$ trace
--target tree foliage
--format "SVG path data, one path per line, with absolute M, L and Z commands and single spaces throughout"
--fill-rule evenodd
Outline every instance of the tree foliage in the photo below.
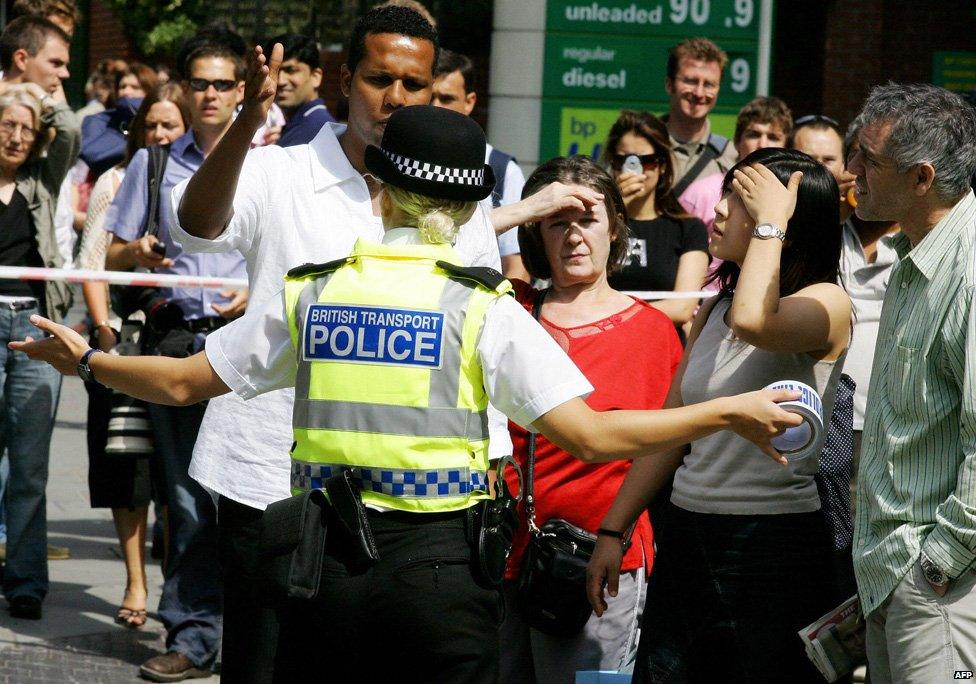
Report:
M 208 3 L 204 0 L 166 0 L 162 2 L 158 0 L 106 0 L 116 16 L 121 20 L 128 35 L 133 41 L 139 52 L 147 56 L 159 56 L 174 53 L 182 41 L 193 34 L 198 28 L 207 22 L 209 15 Z

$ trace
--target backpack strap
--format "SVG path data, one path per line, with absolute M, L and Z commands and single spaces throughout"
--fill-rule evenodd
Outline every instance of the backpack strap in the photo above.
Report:
M 491 194 L 492 204 L 495 208 L 499 207 L 505 190 L 505 180 L 508 164 L 515 161 L 514 157 L 495 148 L 492 148 L 488 160 L 488 164 L 491 168 L 495 177 L 495 186 Z
M 728 139 L 716 134 L 710 134 L 704 149 L 699 157 L 692 166 L 672 188 L 672 192 L 675 197 L 679 197 L 693 181 L 695 181 L 704 169 L 709 163 L 721 157 L 729 143 Z
M 160 223 L 160 192 L 170 151 L 169 146 L 154 145 L 147 148 L 148 158 L 147 180 L 148 184 L 148 203 L 147 210 L 141 230 L 141 235 L 157 235 Z

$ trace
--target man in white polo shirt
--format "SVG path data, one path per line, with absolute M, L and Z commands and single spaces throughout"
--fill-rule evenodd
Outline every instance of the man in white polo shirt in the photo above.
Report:
M 401 7 L 379 7 L 368 12 L 355 26 L 339 82 L 349 101 L 349 125 L 327 124 L 308 145 L 262 147 L 248 154 L 248 141 L 263 120 L 274 96 L 280 53 L 276 47 L 268 66 L 251 66 L 242 110 L 234 125 L 192 179 L 173 190 L 173 207 L 179 207 L 174 235 L 188 252 L 240 250 L 246 257 L 252 307 L 277 294 L 286 270 L 306 262 L 324 262 L 347 256 L 359 236 L 380 241 L 384 232 L 379 215 L 380 183 L 366 172 L 363 156 L 367 144 L 379 144 L 389 115 L 399 107 L 430 103 L 437 49 L 436 30 L 413 10 Z M 255 593 L 257 531 L 262 511 L 270 503 L 289 496 L 292 390 L 280 390 L 247 403 L 230 396 L 211 401 L 199 435 L 189 474 L 218 496 L 218 520 L 225 589 L 223 672 L 258 678 L 271 670 L 276 623 L 273 612 L 260 608 L 261 597 Z M 601 201 L 594 193 L 576 194 L 555 186 L 528 201 L 494 209 L 485 201 L 460 231 L 454 247 L 466 265 L 500 267 L 495 232 L 566 207 Z M 505 421 L 498 415 L 489 452 L 494 458 L 511 452 Z

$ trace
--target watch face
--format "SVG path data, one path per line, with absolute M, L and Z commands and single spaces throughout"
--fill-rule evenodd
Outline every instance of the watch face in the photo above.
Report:
M 768 224 L 763 224 L 757 227 L 757 233 L 762 237 L 773 237 L 775 234 L 775 228 Z

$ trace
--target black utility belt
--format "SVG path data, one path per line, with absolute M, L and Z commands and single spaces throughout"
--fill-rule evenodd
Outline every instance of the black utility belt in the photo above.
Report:
M 226 325 L 229 321 L 222 317 L 206 317 L 202 318 L 194 319 L 184 321 L 183 327 L 190 332 L 195 333 L 205 332 L 206 333 L 212 332 Z

